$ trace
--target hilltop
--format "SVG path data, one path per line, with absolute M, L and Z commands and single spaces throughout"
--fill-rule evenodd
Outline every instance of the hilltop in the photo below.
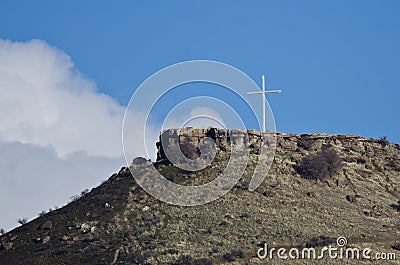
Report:
M 298 134 L 276 134 L 276 151 L 272 165 L 260 187 L 251 192 L 247 189 L 250 178 L 257 162 L 257 144 L 261 134 L 256 131 L 249 131 L 253 144 L 249 144 L 251 158 L 242 179 L 224 196 L 210 203 L 195 207 L 175 206 L 160 201 L 147 194 L 135 181 L 128 168 L 124 167 L 99 186 L 67 205 L 35 219 L 0 237 L 0 264 L 256 264 L 279 263 L 308 264 L 317 261 L 303 260 L 280 261 L 276 257 L 273 261 L 257 259 L 257 250 L 267 242 L 272 247 L 321 247 L 330 244 L 335 245 L 338 236 L 346 236 L 349 247 L 371 248 L 375 252 L 393 252 L 400 256 L 400 146 L 388 142 L 384 139 L 370 139 L 352 135 Z M 229 141 L 226 131 L 210 128 L 206 129 L 185 129 L 179 141 L 189 145 L 186 154 L 195 156 L 200 141 L 205 135 L 217 138 L 217 157 L 209 167 L 198 172 L 190 172 L 173 167 L 163 153 L 162 145 L 158 143 L 158 160 L 153 164 L 159 172 L 172 181 L 187 185 L 199 184 L 215 178 L 225 167 L 228 161 Z M 308 161 L 310 167 L 320 159 L 322 150 L 331 150 L 339 158 L 337 170 L 320 177 L 304 170 L 304 161 Z M 333 260 L 323 259 L 321 264 L 372 264 L 367 260 Z M 396 261 L 385 261 L 385 264 L 400 264 Z M 177 130 L 170 130 L 167 134 L 175 134 Z M 139 159 L 137 163 L 150 163 Z

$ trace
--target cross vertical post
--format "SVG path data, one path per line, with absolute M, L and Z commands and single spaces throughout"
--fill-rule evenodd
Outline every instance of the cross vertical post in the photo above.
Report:
M 266 105 L 265 107 L 266 95 L 268 93 L 281 93 L 281 90 L 265 90 L 265 77 L 266 76 L 262 75 L 262 91 L 252 92 L 245 93 L 248 95 L 259 94 L 263 95 L 262 96 L 262 119 L 263 117 L 262 126 L 262 132 L 266 132 Z
M 264 133 L 266 130 L 266 119 L 265 100 L 266 100 L 265 93 L 265 77 L 266 76 L 262 75 L 262 99 L 261 97 L 262 101 L 262 110 L 263 124 L 262 129 Z

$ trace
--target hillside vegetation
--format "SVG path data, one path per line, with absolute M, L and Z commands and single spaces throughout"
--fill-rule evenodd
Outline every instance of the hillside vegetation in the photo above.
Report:
M 110 177 L 106 182 L 62 208 L 53 211 L 35 219 L 0 237 L 0 264 L 203 264 L 306 264 L 314 264 L 314 260 L 262 260 L 257 257 L 257 250 L 266 243 L 271 247 L 313 247 L 320 248 L 330 244 L 335 245 L 337 236 L 347 237 L 347 247 L 371 248 L 375 252 L 394 252 L 400 260 L 400 147 L 385 140 L 367 139 L 356 136 L 311 134 L 307 135 L 277 134 L 277 149 L 273 164 L 261 186 L 256 191 L 250 192 L 247 187 L 257 162 L 257 154 L 253 152 L 243 177 L 234 188 L 221 198 L 205 205 L 193 207 L 174 206 L 162 202 L 150 196 L 139 187 L 126 167 Z M 187 185 L 195 185 L 214 179 L 226 166 L 228 157 L 220 156 L 210 167 L 195 173 L 183 171 L 167 163 L 155 163 L 157 170 L 172 181 Z M 326 258 L 317 263 L 326 264 L 400 264 L 399 260 L 385 261 L 355 260 L 333 260 Z

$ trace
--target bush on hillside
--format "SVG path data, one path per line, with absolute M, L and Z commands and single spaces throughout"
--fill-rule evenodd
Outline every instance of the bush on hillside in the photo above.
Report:
M 27 223 L 28 222 L 28 218 L 24 217 L 26 218 L 21 218 L 16 221 L 21 225 L 23 225 Z
M 334 175 L 338 173 L 342 169 L 343 165 L 342 161 L 338 154 L 332 149 L 324 149 L 314 154 L 312 154 L 304 157 L 301 163 L 296 167 L 296 170 L 304 179 L 319 180 L 325 179 Z

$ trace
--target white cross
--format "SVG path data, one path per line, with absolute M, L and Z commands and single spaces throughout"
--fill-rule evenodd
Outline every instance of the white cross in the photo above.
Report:
M 265 90 L 265 78 L 263 74 L 262 77 L 262 91 L 252 92 L 245 93 L 249 95 L 256 94 L 261 94 L 262 96 L 262 107 L 263 121 L 263 125 L 262 129 L 264 133 L 266 130 L 266 112 L 265 108 L 266 94 L 269 93 L 281 93 L 281 90 Z

